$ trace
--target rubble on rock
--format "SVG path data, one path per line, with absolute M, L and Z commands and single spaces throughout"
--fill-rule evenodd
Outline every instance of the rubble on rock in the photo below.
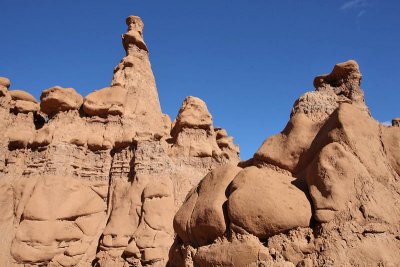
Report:
M 394 119 L 391 126 L 382 125 L 372 118 L 364 100 L 358 63 L 352 60 L 335 65 L 331 73 L 316 77 L 314 81 L 315 91 L 305 93 L 294 103 L 288 124 L 282 132 L 265 140 L 252 159 L 240 163 L 239 148 L 224 128 L 214 127 L 212 117 L 202 99 L 190 96 L 185 99 L 174 121 L 162 113 L 155 81 L 149 60 L 148 49 L 143 37 L 143 23 L 139 17 L 129 16 L 126 21 L 129 31 L 121 36 L 126 55 L 116 67 L 110 86 L 93 92 L 83 98 L 72 88 L 53 87 L 43 91 L 39 102 L 29 93 L 19 90 L 10 90 L 10 79 L 0 77 L 0 141 L 0 262 L 2 266 L 249 266 L 398 266 L 400 245 L 400 131 L 398 119 Z

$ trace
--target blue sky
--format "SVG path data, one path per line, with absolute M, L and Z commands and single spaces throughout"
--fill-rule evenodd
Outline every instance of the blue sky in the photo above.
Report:
M 27 90 L 38 98 L 41 91 L 55 85 L 74 88 L 83 95 L 109 85 L 114 67 L 124 55 L 120 35 L 126 31 L 125 17 L 129 15 L 140 15 L 145 23 L 144 36 L 150 50 L 150 57 L 155 75 L 163 111 L 174 118 L 185 96 L 191 95 L 199 97 L 206 101 L 211 112 L 216 126 L 225 127 L 241 147 L 243 160 L 251 157 L 266 137 L 281 131 L 287 122 L 293 102 L 303 93 L 312 89 L 313 78 L 317 75 L 330 72 L 334 64 L 351 59 L 357 60 L 363 74 L 362 86 L 366 94 L 366 100 L 374 117 L 380 121 L 387 121 L 399 116 L 400 82 L 400 1 L 358 0 L 255 0 L 249 1 L 227 0 L 177 1 L 97 0 L 0 0 L 1 17 L 0 64 L 0 75 L 11 78 L 12 88 Z

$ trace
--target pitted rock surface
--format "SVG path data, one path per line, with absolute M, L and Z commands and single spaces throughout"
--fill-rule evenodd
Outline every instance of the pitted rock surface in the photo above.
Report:
M 162 112 L 148 51 L 143 35 L 144 24 L 138 16 L 130 16 L 125 20 L 129 30 L 121 36 L 126 55 L 116 67 L 110 84 L 83 97 L 73 89 L 55 86 L 43 91 L 39 102 L 28 92 L 13 89 L 9 79 L 0 76 L 0 162 L 0 266 L 95 266 L 99 267 L 156 266 L 394 266 L 400 266 L 400 131 L 398 119 L 393 119 L 393 126 L 382 125 L 372 118 L 364 100 L 359 65 L 353 60 L 336 64 L 330 74 L 318 76 L 314 81 L 315 90 L 304 94 L 294 103 L 288 123 L 282 132 L 266 139 L 252 159 L 240 162 L 239 149 L 225 129 L 213 126 L 213 118 L 205 102 L 191 95 L 184 100 L 175 121 Z

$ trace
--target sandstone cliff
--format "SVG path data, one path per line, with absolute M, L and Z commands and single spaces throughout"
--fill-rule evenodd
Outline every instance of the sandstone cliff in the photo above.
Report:
M 211 116 L 204 101 L 195 97 L 185 98 L 176 120 L 172 123 L 169 117 L 161 112 L 155 80 L 151 69 L 147 47 L 143 39 L 143 23 L 138 16 L 127 17 L 128 32 L 121 37 L 127 54 L 116 67 L 111 85 L 82 97 L 72 88 L 53 87 L 43 91 L 39 102 L 29 93 L 19 90 L 10 90 L 10 81 L 5 78 L 0 78 L 0 114 L 1 118 L 0 149 L 0 234 L 0 266 L 24 265 L 29 266 L 91 266 L 166 265 L 169 250 L 174 240 L 173 217 L 188 192 L 209 171 L 228 162 L 235 164 L 239 163 L 239 149 L 223 129 L 214 128 Z
M 139 17 L 129 16 L 126 21 L 129 30 L 121 38 L 126 55 L 115 68 L 111 85 L 83 97 L 72 88 L 53 87 L 42 91 L 40 102 L 27 92 L 10 88 L 10 80 L 0 77 L 0 187 L 0 266 L 283 266 L 400 266 L 400 234 L 400 131 L 398 119 L 393 119 L 393 126 L 381 125 L 371 117 L 360 86 L 362 77 L 357 63 L 353 60 L 335 65 L 331 73 L 316 77 L 314 81 L 315 90 L 304 94 L 294 103 L 288 124 L 282 132 L 266 139 L 252 159 L 239 163 L 239 148 L 223 128 L 214 128 L 211 114 L 202 99 L 190 96 L 185 99 L 174 121 L 162 113 L 147 47 L 143 37 L 143 23 Z

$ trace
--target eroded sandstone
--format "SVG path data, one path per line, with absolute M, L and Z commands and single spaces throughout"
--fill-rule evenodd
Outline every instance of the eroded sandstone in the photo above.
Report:
M 398 206 L 399 190 L 399 128 L 382 125 L 372 118 L 364 101 L 363 92 L 360 87 L 361 75 L 358 65 L 354 60 L 335 65 L 331 74 L 319 76 L 314 81 L 315 91 L 306 93 L 295 102 L 288 124 L 280 134 L 267 138 L 251 160 L 238 164 L 243 167 L 226 188 L 226 206 L 218 208 L 227 218 L 225 228 L 212 220 L 198 224 L 204 229 L 218 227 L 226 230 L 212 241 L 200 244 L 191 230 L 196 228 L 192 221 L 190 227 L 181 217 L 206 201 L 199 202 L 195 189 L 175 216 L 175 227 L 178 237 L 174 246 L 175 266 L 252 266 L 357 266 L 397 266 L 400 260 L 395 254 L 400 245 L 398 240 L 400 215 Z M 247 243 L 238 242 L 238 236 L 265 241 L 266 256 L 261 260 L 256 247 L 249 248 Z M 225 255 L 239 255 L 243 251 L 248 251 L 239 258 Z M 226 186 L 226 182 L 222 181 L 213 187 Z M 201 183 L 211 183 L 207 175 Z M 380 244 L 375 250 L 370 244 Z M 223 130 L 220 135 L 225 136 Z
M 40 97 L 41 102 L 40 103 L 40 110 L 44 113 L 50 116 L 54 116 L 56 114 L 60 112 L 71 110 L 79 110 L 83 103 L 83 98 L 72 88 L 63 88 L 59 86 L 54 86 L 54 87 L 47 89 L 43 91 Z
M 314 81 L 315 90 L 304 94 L 294 103 L 288 124 L 282 132 L 265 140 L 252 159 L 240 163 L 239 148 L 225 129 L 213 125 L 212 117 L 205 102 L 193 96 L 185 98 L 174 122 L 162 112 L 148 51 L 143 35 L 144 24 L 138 16 L 130 16 L 125 20 L 129 30 L 121 36 L 126 55 L 115 68 L 111 85 L 82 97 L 74 89 L 55 86 L 43 91 L 40 104 L 30 93 L 12 89 L 9 78 L 0 78 L 0 139 L 0 266 L 11 266 L 248 266 L 400 266 L 400 209 L 398 204 L 400 191 L 400 129 L 395 118 L 391 126 L 382 125 L 372 118 L 364 100 L 359 65 L 353 60 L 336 64 L 331 73 L 316 77 Z
M 110 86 L 82 97 L 72 88 L 52 87 L 43 91 L 39 102 L 29 93 L 19 90 L 10 90 L 10 81 L 6 78 L 0 78 L 0 100 L 1 128 L 5 130 L 0 133 L 0 180 L 1 206 L 0 234 L 3 238 L 0 244 L 0 265 L 61 266 L 145 266 L 162 266 L 168 262 L 169 252 L 174 241 L 173 218 L 188 192 L 207 173 L 216 167 L 231 162 L 235 165 L 239 160 L 239 150 L 231 138 L 219 146 L 216 141 L 222 138 L 216 132 L 206 105 L 202 100 L 191 96 L 187 99 L 195 99 L 207 113 L 207 128 L 202 119 L 190 119 L 197 116 L 199 109 L 194 105 L 183 105 L 181 115 L 177 118 L 179 129 L 173 127 L 169 116 L 162 113 L 156 86 L 143 36 L 143 23 L 139 17 L 132 16 L 127 18 L 128 32 L 121 37 L 127 54 L 116 67 Z M 199 137 L 197 143 L 189 140 Z

